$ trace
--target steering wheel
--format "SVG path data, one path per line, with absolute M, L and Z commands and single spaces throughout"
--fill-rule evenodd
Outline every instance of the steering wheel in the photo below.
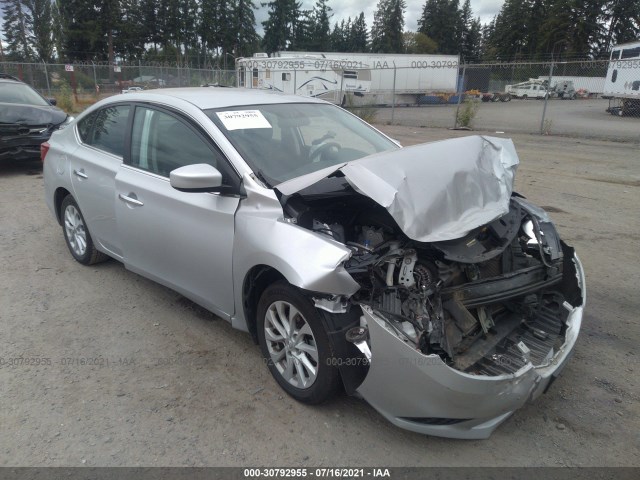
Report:
M 309 154 L 309 159 L 313 162 L 318 162 L 321 158 L 324 153 L 330 153 L 331 155 L 335 155 L 342 149 L 341 145 L 336 142 L 325 142 L 317 146 L 313 146 Z

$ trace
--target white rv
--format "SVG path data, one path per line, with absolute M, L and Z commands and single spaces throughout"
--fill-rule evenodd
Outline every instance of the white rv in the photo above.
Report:
M 425 95 L 446 93 L 451 94 L 455 93 L 458 80 L 459 57 L 454 55 L 419 55 L 318 52 L 307 53 L 282 51 L 269 58 L 262 57 L 242 58 L 236 61 L 239 88 L 265 88 L 308 96 L 316 96 L 337 103 L 344 103 L 348 96 L 354 103 L 377 104 L 391 104 L 395 93 L 395 103 L 417 103 L 418 99 Z
M 609 107 L 607 111 L 612 114 L 622 116 L 627 115 L 640 116 L 640 40 L 634 42 L 618 45 L 612 48 L 609 65 L 605 82 L 603 98 L 609 98 Z
M 370 90 L 371 80 L 371 71 L 366 63 L 342 59 L 327 59 L 311 55 L 286 58 L 270 58 L 258 54 L 250 58 L 240 58 L 236 60 L 237 79 L 237 86 L 252 89 L 267 89 L 285 93 L 305 96 L 316 97 L 335 103 L 342 103 L 346 94 L 350 92 L 362 95 Z

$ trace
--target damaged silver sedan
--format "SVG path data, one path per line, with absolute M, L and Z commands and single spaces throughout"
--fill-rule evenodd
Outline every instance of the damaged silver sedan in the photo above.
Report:
M 475 136 L 402 148 L 383 134 L 337 106 L 317 100 L 245 90 L 199 88 L 158 90 L 113 97 L 95 105 L 43 147 L 46 200 L 61 225 L 71 254 L 83 265 L 112 257 L 124 263 L 127 268 L 167 285 L 254 336 L 276 381 L 290 396 L 307 403 L 321 403 L 341 389 L 363 398 L 392 423 L 417 432 L 455 438 L 485 438 L 515 410 L 545 392 L 570 358 L 579 332 L 586 295 L 584 273 L 575 252 L 560 239 L 548 215 L 512 190 L 518 159 L 511 140 Z

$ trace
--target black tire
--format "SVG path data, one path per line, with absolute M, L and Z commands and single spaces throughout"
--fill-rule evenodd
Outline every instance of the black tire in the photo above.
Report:
M 65 241 L 70 252 L 75 260 L 84 265 L 90 265 L 104 261 L 110 258 L 105 254 L 98 251 L 95 247 L 83 216 L 75 200 L 71 195 L 67 195 L 62 201 L 60 209 L 60 217 L 62 221 L 62 227 Z M 84 234 L 85 244 L 84 248 L 79 247 L 76 239 L 70 239 L 68 231 L 71 226 L 70 221 L 71 216 L 75 217 L 75 220 L 79 222 L 73 230 L 80 231 L 81 228 Z
M 306 404 L 316 404 L 324 402 L 334 396 L 340 387 L 340 377 L 337 367 L 332 364 L 333 355 L 328 337 L 319 312 L 307 298 L 301 294 L 299 290 L 284 281 L 279 281 L 269 286 L 263 293 L 258 303 L 257 312 L 257 331 L 260 348 L 271 373 L 282 389 L 295 399 Z M 289 350 L 283 355 L 287 358 L 276 363 L 269 350 L 277 346 L 275 341 L 267 341 L 265 327 L 267 314 L 278 305 L 290 304 L 299 312 L 300 316 L 294 315 L 299 326 L 304 321 L 309 326 L 312 333 L 312 338 L 307 337 L 307 344 L 313 345 L 317 350 L 316 375 L 313 381 L 309 386 L 302 388 L 296 386 L 286 379 L 280 368 L 286 368 L 286 359 L 290 358 Z M 298 376 L 306 374 L 304 368 L 299 371 L 297 366 L 293 366 Z M 285 350 L 285 341 L 282 341 L 282 347 L 278 352 Z M 300 361 L 295 365 L 303 365 Z M 275 332 L 274 328 L 269 332 Z
M 523 100 L 527 100 L 528 96 L 525 94 L 521 97 Z

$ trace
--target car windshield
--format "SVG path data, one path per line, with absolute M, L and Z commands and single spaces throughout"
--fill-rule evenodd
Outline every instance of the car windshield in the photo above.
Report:
M 303 103 L 297 104 L 282 104 L 257 105 L 212 109 L 205 112 L 213 121 L 244 158 L 248 164 L 262 179 L 272 186 L 293 178 L 325 168 L 361 158 L 372 154 L 399 148 L 394 142 L 337 106 L 326 104 Z
M 40 106 L 46 106 L 50 104 L 33 89 L 27 85 L 18 83 L 4 83 L 0 83 L 0 103 L 22 104 Z

